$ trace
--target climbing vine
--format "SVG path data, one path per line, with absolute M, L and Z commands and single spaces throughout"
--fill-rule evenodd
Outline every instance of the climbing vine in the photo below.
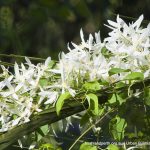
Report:
M 145 28 L 141 26 L 143 19 L 143 15 L 140 16 L 137 21 L 128 25 L 118 15 L 115 22 L 108 20 L 108 25 L 104 25 L 111 29 L 106 38 L 102 41 L 99 32 L 94 35 L 90 34 L 86 42 L 82 29 L 80 30 L 81 42 L 79 45 L 74 43 L 68 44 L 68 53 L 61 52 L 58 56 L 60 61 L 53 61 L 50 56 L 43 63 L 33 64 L 29 58 L 25 57 L 26 62 L 19 64 L 16 62 L 13 67 L 15 71 L 10 71 L 11 68 L 1 65 L 2 72 L 0 76 L 0 142 L 2 149 L 11 146 L 17 139 L 21 148 L 26 138 L 20 137 L 28 133 L 32 138 L 28 149 L 61 149 L 58 143 L 53 144 L 41 142 L 42 138 L 47 135 L 51 128 L 55 132 L 55 125 L 50 124 L 59 120 L 59 128 L 64 124 L 62 119 L 67 117 L 65 131 L 67 131 L 69 126 L 73 124 L 68 117 L 79 112 L 80 128 L 83 132 L 78 139 L 73 142 L 69 149 L 73 149 L 76 144 L 86 134 L 92 130 L 97 139 L 97 143 L 93 141 L 86 141 L 80 146 L 80 150 L 89 149 L 94 150 L 99 149 L 118 150 L 119 148 L 126 149 L 141 147 L 148 148 L 149 144 L 140 144 L 137 142 L 149 142 L 150 120 L 149 114 L 150 112 L 150 82 L 149 78 L 150 74 L 150 23 Z M 104 133 L 105 126 L 109 131 L 109 142 L 103 140 L 105 144 L 102 147 L 100 138 Z M 28 132 L 25 132 L 31 124 L 36 126 Z M 18 135 L 14 134 L 19 129 Z M 13 136 L 17 137 L 14 141 Z M 5 139 L 13 140 L 12 142 Z M 48 113 L 49 119 L 47 117 Z

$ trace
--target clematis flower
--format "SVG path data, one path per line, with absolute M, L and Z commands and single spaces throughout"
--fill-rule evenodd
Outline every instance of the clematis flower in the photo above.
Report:
M 16 126 L 24 123 L 30 121 L 30 117 L 34 112 L 38 112 L 42 111 L 41 105 L 44 103 L 44 106 L 52 104 L 54 105 L 61 94 L 65 92 L 69 92 L 74 98 L 84 83 L 87 82 L 103 79 L 110 83 L 114 83 L 115 82 L 123 79 L 129 72 L 125 72 L 109 76 L 109 70 L 113 68 L 129 69 L 132 72 L 142 72 L 145 78 L 149 77 L 150 73 L 150 24 L 144 28 L 140 26 L 143 20 L 143 15 L 140 16 L 137 21 L 128 24 L 117 15 L 116 22 L 108 20 L 108 25 L 104 25 L 111 29 L 106 38 L 102 42 L 100 35 L 100 31 L 94 34 L 94 37 L 91 33 L 86 41 L 84 37 L 83 30 L 80 30 L 81 43 L 79 44 L 72 43 L 73 48 L 70 48 L 68 43 L 68 53 L 61 52 L 58 57 L 59 57 L 59 62 L 52 68 L 48 66 L 51 62 L 51 57 L 47 58 L 44 63 L 32 64 L 29 58 L 25 57 L 26 62 L 19 65 L 15 62 L 14 69 L 14 73 L 11 73 L 8 68 L 1 66 L 2 72 L 0 75 L 1 79 L 0 84 L 0 123 L 1 125 L 0 132 L 6 131 Z M 42 79 L 43 81 L 41 85 Z
M 41 93 L 40 91 L 38 95 L 40 96 L 40 100 L 39 100 L 38 104 L 43 103 L 41 102 L 45 99 L 47 99 L 45 103 L 44 101 L 45 106 L 47 104 L 51 104 L 55 103 L 58 97 L 58 92 L 52 91 L 47 91 L 49 90 L 45 91 L 46 90 L 43 91 L 42 89 Z

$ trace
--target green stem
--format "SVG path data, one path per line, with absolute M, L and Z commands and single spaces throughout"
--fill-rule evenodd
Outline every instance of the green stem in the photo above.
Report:
M 2 61 L 1 60 L 0 65 L 13 67 L 15 65 L 12 63 L 10 63 Z
M 69 149 L 70 150 L 74 147 L 79 140 L 86 134 L 97 124 L 101 122 L 109 113 L 114 111 L 114 109 L 112 109 L 109 111 L 103 116 L 94 124 L 91 125 L 87 130 L 82 133 L 83 134 L 79 136 L 76 140 L 71 146 Z
M 40 61 L 44 61 L 46 59 L 43 58 L 31 57 L 19 55 L 11 54 L 7 55 L 9 54 L 0 54 L 0 57 L 13 58 L 18 58 L 25 59 L 23 58 L 27 57 L 31 60 Z

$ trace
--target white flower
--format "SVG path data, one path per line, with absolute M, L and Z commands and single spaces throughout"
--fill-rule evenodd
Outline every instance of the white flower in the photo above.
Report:
M 18 96 L 17 93 L 20 89 L 20 88 L 23 86 L 19 85 L 15 87 L 14 88 L 11 84 L 11 80 L 9 79 L 13 79 L 11 78 L 7 79 L 9 80 L 6 79 L 5 80 L 5 85 L 8 89 L 9 90 L 2 92 L 4 91 L 0 92 L 0 96 L 1 95 L 6 98 L 6 97 L 11 96 L 13 96 L 11 97 L 15 99 L 18 100 Z
M 65 68 L 68 67 L 64 65 L 67 65 L 63 63 L 63 60 L 60 60 L 59 67 L 58 65 L 59 69 L 57 70 L 52 70 L 52 71 L 60 74 L 61 75 L 61 79 L 57 84 L 57 82 L 54 84 L 50 86 L 48 86 L 48 88 L 52 88 L 61 89 L 62 93 L 61 91 L 62 95 L 65 91 L 69 91 L 69 93 L 74 97 L 76 93 L 75 90 L 72 89 L 69 84 L 70 81 L 68 79 L 68 72 L 66 72 Z
M 58 97 L 58 92 L 52 91 L 44 91 L 42 90 L 38 95 L 40 96 L 40 100 L 39 100 L 38 104 L 41 104 L 44 99 L 46 98 L 47 99 L 45 103 L 44 101 L 45 106 L 47 104 L 51 104 L 55 103 Z
M 141 66 L 148 65 L 148 62 L 146 57 L 150 54 L 149 48 L 150 44 L 149 42 L 150 40 L 150 25 L 146 26 L 148 27 L 144 29 L 143 30 L 140 26 L 143 19 L 143 15 L 141 15 L 138 20 L 134 23 L 128 25 L 121 19 L 117 15 L 117 22 L 108 21 L 108 22 L 110 25 L 111 26 L 107 26 L 112 29 L 112 32 L 109 33 L 110 37 L 106 38 L 105 39 L 106 45 L 105 45 L 108 50 L 112 52 L 115 56 L 113 57 L 122 57 L 122 60 L 119 62 L 121 63 L 123 68 L 126 68 L 127 65 L 125 64 L 128 64 L 128 69 L 131 69 L 132 71 L 136 71 L 135 68 L 139 71 L 141 67 Z M 135 67 L 132 66 L 134 65 L 130 62 L 136 62 Z M 119 64 L 117 65 L 116 63 L 117 67 Z
M 15 62 L 14 69 L 14 74 L 10 72 L 8 69 L 3 66 L 1 66 L 3 72 L 0 75 L 1 79 L 5 79 L 0 81 L 0 94 L 1 98 L 0 103 L 0 122 L 1 126 L 0 132 L 6 131 L 16 126 L 24 123 L 30 121 L 30 117 L 34 111 L 38 112 L 42 111 L 41 104 L 44 103 L 44 105 L 55 104 L 61 93 L 68 92 L 74 97 L 77 94 L 84 83 L 97 80 L 101 80 L 103 79 L 110 83 L 114 83 L 115 82 L 123 79 L 129 72 L 125 72 L 109 76 L 109 70 L 112 68 L 117 68 L 128 69 L 134 72 L 141 72 L 144 74 L 144 78 L 148 78 L 150 74 L 150 23 L 146 28 L 142 28 L 141 25 L 143 18 L 142 14 L 137 21 L 128 25 L 121 19 L 118 14 L 116 22 L 108 20 L 109 25 L 105 25 L 112 30 L 109 34 L 109 37 L 105 38 L 103 43 L 100 37 L 100 32 L 96 33 L 94 37 L 90 33 L 88 40 L 84 40 L 84 35 L 82 29 L 80 30 L 81 42 L 79 45 L 72 42 L 73 49 L 68 46 L 69 51 L 67 54 L 63 53 L 59 54 L 59 61 L 54 68 L 50 68 L 51 59 L 49 56 L 44 63 L 39 63 L 36 65 L 32 64 L 30 60 L 26 56 L 25 60 L 26 60 L 25 66 L 22 62 L 20 66 Z M 43 83 L 41 84 L 40 80 L 43 80 Z M 105 49 L 107 54 L 103 51 Z

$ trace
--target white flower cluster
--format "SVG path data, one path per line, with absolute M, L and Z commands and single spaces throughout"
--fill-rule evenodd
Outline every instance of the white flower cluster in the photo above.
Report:
M 59 62 L 52 67 L 53 62 L 50 57 L 47 58 L 44 64 L 38 64 L 36 65 L 32 64 L 28 58 L 26 58 L 26 63 L 19 66 L 16 62 L 14 68 L 14 74 L 8 71 L 8 69 L 3 66 L 1 66 L 3 72 L 0 75 L 0 132 L 6 131 L 10 129 L 16 125 L 22 124 L 29 121 L 31 115 L 35 112 L 41 111 L 48 106 L 55 103 L 59 96 L 66 91 L 69 91 L 72 96 L 76 96 L 83 83 L 98 80 L 105 80 L 112 83 L 113 82 L 123 79 L 127 73 L 122 73 L 109 76 L 109 69 L 114 68 L 129 69 L 133 72 L 142 72 L 145 78 L 150 76 L 150 24 L 145 28 L 140 27 L 143 19 L 143 15 L 141 15 L 137 21 L 128 25 L 117 15 L 117 22 L 108 21 L 109 25 L 105 25 L 113 30 L 109 33 L 109 37 L 105 38 L 102 43 L 100 36 L 100 32 L 96 33 L 94 38 L 90 33 L 89 38 L 86 42 L 81 28 L 80 34 L 82 42 L 79 46 L 72 42 L 73 50 L 68 45 L 69 52 L 66 54 L 62 52 L 59 56 Z
M 25 122 L 28 122 L 29 120 L 30 115 L 35 111 L 42 111 L 39 107 L 40 104 L 45 97 L 48 96 L 48 100 L 44 103 L 52 103 L 57 99 L 57 95 L 56 92 L 51 93 L 51 91 L 47 94 L 46 95 L 47 91 L 39 83 L 41 78 L 46 76 L 48 68 L 48 65 L 51 60 L 49 56 L 44 64 L 39 64 L 36 66 L 32 64 L 28 58 L 26 58 L 26 62 L 27 62 L 25 65 L 23 64 L 19 67 L 17 63 L 15 63 L 14 68 L 14 75 L 10 72 L 3 66 L 1 66 L 3 72 L 4 73 L 0 74 L 0 78 L 3 79 L 0 83 L 0 132 L 2 132 L 6 131 L 10 128 L 18 124 L 21 124 Z M 52 73 L 48 73 L 50 77 L 50 75 Z

